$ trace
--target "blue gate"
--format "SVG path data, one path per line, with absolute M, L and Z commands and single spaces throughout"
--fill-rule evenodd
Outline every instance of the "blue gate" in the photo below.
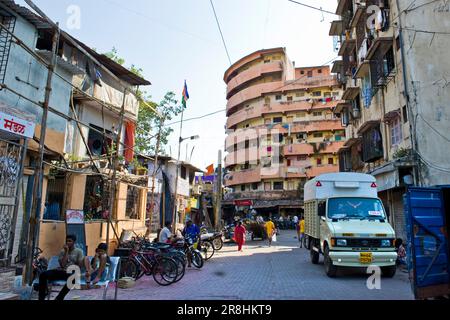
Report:
M 413 272 L 413 287 L 416 298 L 421 299 L 447 294 L 449 291 L 449 257 L 445 206 L 443 192 L 443 188 L 423 188 L 411 187 L 405 196 L 405 213 L 407 225 L 408 238 L 409 264 L 410 268 Z

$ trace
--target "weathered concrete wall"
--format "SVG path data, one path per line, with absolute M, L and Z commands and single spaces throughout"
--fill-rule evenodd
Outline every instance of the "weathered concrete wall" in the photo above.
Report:
M 417 136 L 418 152 L 425 163 L 421 168 L 422 177 L 424 185 L 437 185 L 450 183 L 449 139 L 450 135 L 450 93 L 448 82 L 450 75 L 450 61 L 448 53 L 450 49 L 449 35 L 418 32 L 410 30 L 404 30 L 405 53 L 407 61 L 407 79 L 409 87 L 410 103 L 414 119 L 417 119 L 415 132 Z M 402 16 L 402 26 L 413 26 L 416 30 L 439 31 L 450 31 L 450 19 L 449 2 L 443 0 L 429 4 L 418 9 L 412 10 Z M 410 2 L 405 0 L 400 0 L 400 10 L 406 9 Z

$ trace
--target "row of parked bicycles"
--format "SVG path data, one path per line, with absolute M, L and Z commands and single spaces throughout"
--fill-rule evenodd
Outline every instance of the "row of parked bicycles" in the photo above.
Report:
M 210 233 L 206 230 L 202 229 L 202 233 L 198 236 L 194 238 L 189 237 L 181 238 L 171 244 L 152 242 L 147 239 L 140 237 L 135 237 L 130 241 L 122 245 L 122 249 L 128 249 L 129 252 L 127 258 L 122 259 L 121 270 L 121 277 L 129 277 L 138 280 L 144 276 L 152 276 L 155 282 L 162 286 L 168 286 L 178 282 L 184 277 L 186 269 L 189 266 L 199 269 L 203 268 L 204 264 L 214 256 L 215 252 L 222 249 L 224 244 L 222 233 Z

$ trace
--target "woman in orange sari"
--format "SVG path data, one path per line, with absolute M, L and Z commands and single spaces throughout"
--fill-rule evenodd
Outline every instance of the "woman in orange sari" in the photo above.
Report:
M 234 234 L 235 242 L 237 243 L 239 252 L 242 251 L 242 247 L 245 243 L 245 240 L 246 228 L 243 226 L 241 221 L 239 221 L 237 226 L 235 229 Z

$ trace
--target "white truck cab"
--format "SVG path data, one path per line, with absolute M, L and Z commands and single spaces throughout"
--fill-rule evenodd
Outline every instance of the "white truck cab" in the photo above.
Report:
M 378 197 L 376 179 L 370 175 L 355 173 L 333 173 L 319 176 L 306 183 L 304 199 L 305 203 L 305 233 L 307 237 L 307 248 L 310 249 L 312 263 L 317 264 L 321 253 L 324 255 L 324 263 L 327 276 L 335 277 L 339 267 L 358 267 L 379 266 L 384 276 L 391 277 L 395 276 L 397 255 L 395 248 L 395 233 L 389 222 L 382 202 Z

